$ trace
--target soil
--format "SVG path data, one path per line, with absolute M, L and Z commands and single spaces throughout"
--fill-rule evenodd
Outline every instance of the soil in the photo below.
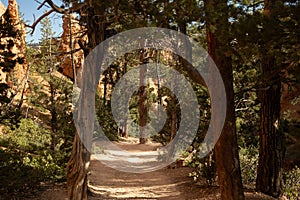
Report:
M 144 173 L 132 173 L 122 172 L 111 168 L 103 164 L 92 156 L 90 167 L 91 171 L 89 175 L 89 200 L 110 200 L 114 199 L 131 200 L 136 199 L 140 200 L 147 199 L 172 200 L 213 200 L 220 199 L 220 194 L 217 186 L 211 187 L 206 187 L 204 182 L 194 183 L 189 175 L 192 169 L 188 167 L 182 167 L 170 168 L 166 167 L 156 171 Z M 66 184 L 55 185 L 51 185 L 45 185 L 43 190 L 36 197 L 30 199 L 61 200 L 66 200 Z M 160 146 L 156 143 L 148 143 L 143 145 L 137 144 L 137 140 L 133 140 L 126 140 L 117 143 L 118 146 L 129 151 L 155 151 Z M 251 200 L 272 200 L 274 198 L 258 193 L 250 189 L 245 189 L 245 198 Z

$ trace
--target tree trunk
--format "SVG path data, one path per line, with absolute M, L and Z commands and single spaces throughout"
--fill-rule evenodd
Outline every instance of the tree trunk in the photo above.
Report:
M 89 152 L 82 143 L 80 138 L 77 132 L 76 133 L 74 140 L 73 147 L 70 159 L 67 166 L 67 177 L 68 199 L 71 200 L 87 200 L 87 174 L 89 166 L 90 157 L 90 153 Z
M 218 177 L 218 181 L 220 186 L 221 198 L 223 200 L 237 200 L 244 199 L 243 189 L 241 175 L 237 141 L 235 120 L 234 103 L 233 81 L 232 66 L 231 59 L 224 49 L 228 49 L 228 41 L 224 38 L 220 39 L 220 36 L 224 37 L 228 35 L 228 26 L 229 28 L 228 20 L 227 1 L 223 0 L 224 1 L 205 0 L 206 17 L 207 21 L 206 24 L 208 47 L 208 51 L 210 55 L 215 62 L 220 72 L 223 79 L 227 97 L 227 112 L 223 130 L 219 139 L 215 146 L 214 152 L 215 152 Z M 212 115 L 218 115 L 218 107 L 225 106 L 221 103 L 212 106 Z M 212 95 L 219 95 L 219 89 L 212 84 Z M 214 126 L 218 124 L 218 121 L 214 121 Z M 214 33 L 220 34 L 218 36 Z
M 220 186 L 221 198 L 223 200 L 230 200 L 228 199 L 240 200 L 244 199 L 242 180 L 241 175 L 239 158 L 236 131 L 235 117 L 234 104 L 234 100 L 232 72 L 232 67 L 229 58 L 224 57 L 219 61 L 223 60 L 223 62 L 219 62 L 217 65 L 220 71 L 224 82 L 227 98 L 227 110 L 226 117 L 223 129 L 220 137 L 218 141 L 215 146 L 215 151 L 216 161 L 218 176 L 218 181 Z M 219 106 L 223 106 L 220 102 L 220 105 L 216 105 L 212 110 L 213 113 L 217 114 Z M 212 95 L 216 92 L 212 92 L 211 96 Z M 218 123 L 217 121 L 212 123 Z
M 147 99 L 146 86 L 146 76 L 147 68 L 145 64 L 144 66 L 144 49 L 140 50 L 142 51 L 140 55 L 140 72 L 139 76 L 140 80 L 139 97 L 139 104 L 138 108 L 139 114 L 139 124 L 140 128 L 139 139 L 140 144 L 145 144 L 147 141 L 147 135 L 145 127 L 147 123 L 147 110 L 146 103 Z
M 90 160 L 90 153 L 86 147 L 83 144 L 79 135 L 80 133 L 76 132 L 74 140 L 72 153 L 69 161 L 67 167 L 67 180 L 68 200 L 87 200 L 87 184 L 88 183 L 87 176 Z M 90 1 L 87 6 L 87 10 L 85 14 L 85 18 L 88 34 L 88 47 L 85 51 L 85 56 L 99 44 L 104 41 L 105 31 L 105 18 L 104 20 L 105 12 L 105 5 L 101 5 L 103 6 L 99 8 L 99 4 L 95 3 L 97 1 Z M 87 93 L 83 101 L 88 101 L 94 100 L 96 97 L 92 97 Z M 94 122 L 93 120 L 89 120 L 93 122 L 82 122 L 86 126 L 93 126 Z M 87 72 L 86 76 L 87 75 L 91 76 L 92 79 L 96 72 Z M 85 106 L 88 104 L 85 102 Z
M 261 51 L 262 57 L 262 62 L 261 66 L 263 83 L 263 88 L 259 91 L 259 96 L 261 103 L 260 136 L 260 140 L 259 159 L 257 171 L 256 188 L 259 191 L 274 197 L 279 197 L 282 193 L 282 172 L 284 160 L 285 145 L 284 144 L 284 135 L 280 128 L 280 109 L 281 87 L 280 75 L 272 73 L 275 68 L 275 57 L 268 52 L 268 42 L 273 41 L 268 33 L 268 37 L 264 36 L 263 46 Z M 264 30 L 263 34 L 267 31 L 272 31 L 274 23 L 268 23 L 272 18 L 272 8 L 275 4 L 275 0 L 265 0 L 264 14 L 265 18 Z
M 265 91 L 262 92 L 261 97 L 261 109 L 260 132 L 260 139 L 259 160 L 257 172 L 256 187 L 257 190 L 266 194 L 276 197 L 280 196 L 282 193 L 282 173 L 284 157 L 284 136 L 280 128 L 280 105 L 281 87 L 281 83 L 277 74 L 273 79 L 278 79 L 271 85 L 269 85 L 270 80 L 265 83 Z M 272 66 L 272 58 L 266 60 L 263 65 L 262 72 L 263 70 L 263 75 L 270 73 Z

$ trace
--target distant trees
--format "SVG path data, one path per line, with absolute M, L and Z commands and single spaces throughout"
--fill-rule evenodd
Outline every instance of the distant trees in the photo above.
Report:
M 58 42 L 55 38 L 50 19 L 47 17 L 41 21 L 41 31 L 40 48 L 30 47 L 27 49 L 30 69 L 29 72 L 29 80 L 30 82 L 29 87 L 30 93 L 27 99 L 29 104 L 34 107 L 37 111 L 44 112 L 49 112 L 50 119 L 48 124 L 51 129 L 51 150 L 55 151 L 55 150 L 59 149 L 58 146 L 65 148 L 69 148 L 71 135 L 75 128 L 71 111 L 72 82 L 67 80 L 68 79 L 58 73 Z

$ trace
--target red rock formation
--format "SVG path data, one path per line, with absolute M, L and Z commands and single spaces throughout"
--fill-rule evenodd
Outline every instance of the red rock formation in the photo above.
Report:
M 74 64 L 77 76 L 77 80 L 80 81 L 80 74 L 84 60 L 84 54 L 83 50 L 79 50 L 80 48 L 79 44 L 79 40 L 87 41 L 87 36 L 82 37 L 83 34 L 85 30 L 78 22 L 75 15 L 73 13 L 70 18 L 70 15 L 65 15 L 63 18 L 63 32 L 61 38 L 60 51 L 64 53 L 63 54 L 60 58 L 61 62 L 60 67 L 61 68 L 64 75 L 72 79 L 74 78 L 73 75 L 72 61 L 70 43 L 70 20 L 71 18 L 72 34 L 72 50 L 74 51 L 73 56 L 74 60 Z
M 14 93 L 17 93 L 17 97 L 20 96 L 21 92 L 23 88 L 22 85 L 24 85 L 26 72 L 27 68 L 26 55 L 26 30 L 24 25 L 21 21 L 19 17 L 18 6 L 16 0 L 8 0 L 8 6 L 5 12 L 3 14 L 3 10 L 4 6 L 1 2 L 0 9 L 0 19 L 3 26 L 2 28 L 5 28 L 9 26 L 13 28 L 0 38 L 0 45 L 5 48 L 0 49 L 0 61 L 4 62 L 4 66 L 0 66 L 0 83 L 7 83 L 14 91 Z M 16 62 L 16 64 L 12 70 L 8 70 L 8 72 L 3 72 L 3 67 L 10 64 Z M 7 53 L 14 56 L 8 57 L 6 55 Z
M 0 0 L 0 17 L 3 15 L 6 9 L 5 7 L 1 2 Z
M 5 13 L 6 9 L 4 5 L 0 2 L 0 21 L 3 17 L 1 16 Z M 0 69 L 0 83 L 1 83 L 5 82 L 6 78 L 6 73 L 3 73 L 1 69 L 1 66 Z M 1 55 L 0 58 L 1 60 Z

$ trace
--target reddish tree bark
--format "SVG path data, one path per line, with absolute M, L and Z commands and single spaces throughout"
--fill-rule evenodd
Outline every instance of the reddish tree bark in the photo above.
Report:
M 146 78 L 147 68 L 145 64 L 144 65 L 145 49 L 142 49 L 140 53 L 140 63 L 139 80 L 140 84 L 139 91 L 139 102 L 138 106 L 139 118 L 139 124 L 140 128 L 139 133 L 139 143 L 141 144 L 145 144 L 147 141 L 147 135 L 145 127 L 147 124 L 147 107 L 146 105 L 147 101 L 146 82 Z M 144 45 L 144 41 L 141 42 L 141 47 L 145 46 Z
M 261 50 L 262 58 L 262 63 L 261 65 L 263 86 L 259 94 L 261 103 L 260 136 L 259 143 L 260 141 L 259 158 L 258 167 L 257 171 L 256 188 L 259 191 L 274 197 L 279 197 L 282 193 L 282 172 L 283 168 L 285 147 L 284 142 L 284 135 L 280 128 L 280 111 L 281 83 L 280 76 L 278 73 L 274 73 L 274 69 L 277 72 L 275 58 L 269 51 L 268 45 L 272 40 L 272 34 L 264 35 L 268 32 L 274 29 L 274 23 L 270 23 L 270 21 L 274 20 L 273 9 L 277 0 L 265 0 L 264 16 L 265 18 L 264 25 L 262 51 Z
M 218 114 L 219 106 L 227 106 L 227 110 L 225 122 L 221 135 L 215 146 L 214 152 L 215 152 L 218 177 L 218 181 L 220 186 L 221 198 L 223 200 L 235 199 L 236 200 L 244 199 L 243 189 L 241 175 L 237 141 L 235 120 L 234 101 L 233 82 L 232 65 L 230 55 L 227 51 L 229 42 L 227 37 L 229 24 L 228 21 L 227 0 L 220 1 L 210 0 L 205 0 L 206 18 L 206 23 L 207 39 L 208 51 L 218 68 L 223 79 L 227 98 L 226 105 L 221 102 L 212 106 L 212 115 Z M 216 87 L 212 86 L 213 87 L 211 95 L 220 95 L 220 91 Z M 216 125 L 219 123 L 216 119 L 213 123 Z M 221 35 L 223 38 L 219 39 Z

